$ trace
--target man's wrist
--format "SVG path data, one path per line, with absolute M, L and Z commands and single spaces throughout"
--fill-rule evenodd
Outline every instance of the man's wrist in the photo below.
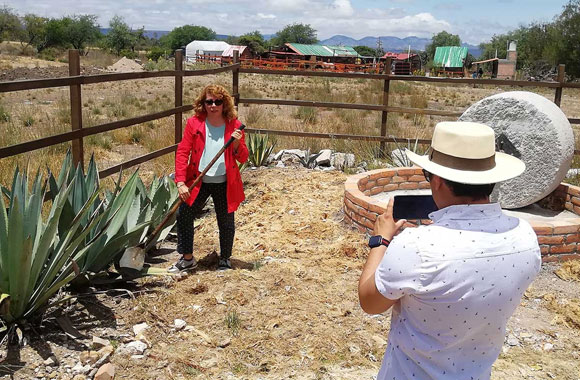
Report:
M 388 247 L 390 243 L 390 239 L 388 239 L 380 235 L 374 235 L 369 239 L 369 243 L 368 244 L 370 248 L 374 248 L 382 246 L 387 247 Z

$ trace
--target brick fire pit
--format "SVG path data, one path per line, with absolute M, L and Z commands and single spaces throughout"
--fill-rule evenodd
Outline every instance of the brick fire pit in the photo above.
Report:
M 344 210 L 347 221 L 351 223 L 362 232 L 371 234 L 374 222 L 377 216 L 385 211 L 387 205 L 385 201 L 371 197 L 380 193 L 398 190 L 409 190 L 430 189 L 429 184 L 425 179 L 420 168 L 410 168 L 395 168 L 379 169 L 351 176 L 347 180 L 345 184 Z M 555 210 L 567 210 L 575 215 L 569 218 L 554 218 L 548 221 L 535 219 L 531 216 L 528 220 L 537 234 L 544 262 L 560 261 L 580 258 L 580 187 L 562 183 L 555 191 L 539 203 L 546 205 Z M 429 220 L 416 221 L 410 221 L 416 224 L 429 224 Z M 407 227 L 415 225 L 408 223 Z

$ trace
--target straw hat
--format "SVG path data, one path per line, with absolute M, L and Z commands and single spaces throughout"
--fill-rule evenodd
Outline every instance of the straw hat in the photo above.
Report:
M 429 154 L 420 156 L 406 149 L 407 157 L 414 163 L 431 173 L 451 181 L 466 184 L 488 184 L 500 182 L 516 177 L 524 172 L 525 168 L 524 162 L 515 157 L 502 152 L 495 152 L 495 137 L 493 129 L 484 124 L 471 122 L 440 122 L 435 127 Z

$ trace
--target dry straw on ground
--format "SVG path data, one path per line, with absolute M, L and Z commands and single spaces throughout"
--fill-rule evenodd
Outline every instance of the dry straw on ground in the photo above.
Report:
M 559 269 L 554 272 L 559 277 L 564 280 L 571 281 L 580 281 L 580 261 L 568 261 L 563 264 Z

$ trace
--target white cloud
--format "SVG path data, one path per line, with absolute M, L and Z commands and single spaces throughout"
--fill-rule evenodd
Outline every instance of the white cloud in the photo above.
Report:
M 354 14 L 354 10 L 352 7 L 350 0 L 335 0 L 330 6 L 330 7 L 334 12 L 334 16 L 345 17 L 350 17 Z
M 258 13 L 256 16 L 261 19 L 275 19 L 276 17 L 276 15 L 272 14 L 268 14 Z

